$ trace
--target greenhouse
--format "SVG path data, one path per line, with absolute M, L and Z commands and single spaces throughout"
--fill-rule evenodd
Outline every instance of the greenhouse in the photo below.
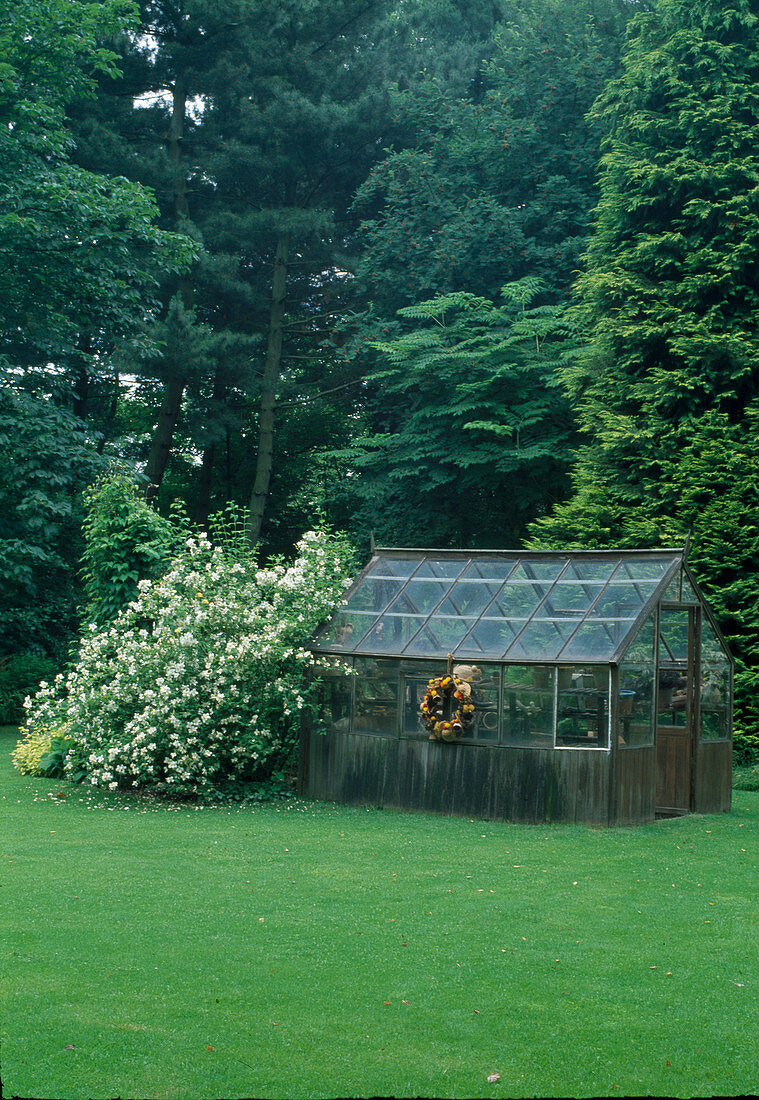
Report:
M 730 809 L 732 659 L 681 549 L 563 553 L 377 549 L 312 647 L 320 666 L 321 716 L 303 727 L 300 788 L 308 797 L 521 822 L 556 821 L 627 825 L 687 812 L 712 812 Z

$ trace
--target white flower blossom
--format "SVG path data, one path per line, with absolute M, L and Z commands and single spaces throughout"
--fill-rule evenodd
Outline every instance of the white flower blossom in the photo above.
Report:
M 139 581 L 137 599 L 105 630 L 87 626 L 75 667 L 50 685 L 43 685 L 27 706 L 28 725 L 67 725 L 75 745 L 65 765 L 73 770 L 76 760 L 84 760 L 92 786 L 151 786 L 185 795 L 205 789 L 229 777 L 265 776 L 284 746 L 293 743 L 299 727 L 298 713 L 314 699 L 310 670 L 317 664 L 306 645 L 342 596 L 347 584 L 340 543 L 323 532 L 308 532 L 298 544 L 298 559 L 289 568 L 278 564 L 259 568 L 229 562 L 203 535 L 189 540 L 186 548 L 162 579 Z

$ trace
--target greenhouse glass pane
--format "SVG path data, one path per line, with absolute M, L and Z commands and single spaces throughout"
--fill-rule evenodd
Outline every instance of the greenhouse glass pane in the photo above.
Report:
M 430 580 L 419 580 L 415 578 L 409 582 L 399 597 L 389 610 L 393 614 L 429 614 L 441 601 L 450 587 L 450 583 Z
M 536 561 L 521 561 L 509 579 L 513 581 L 523 581 L 534 580 L 551 581 L 557 578 L 566 564 L 566 559 L 562 560 Z
M 653 663 L 638 666 L 634 663 L 625 661 L 620 667 L 618 706 L 618 744 L 622 747 L 634 747 L 654 744 L 654 687 L 655 679 Z
M 592 560 L 586 561 L 580 560 L 571 562 L 567 570 L 561 580 L 586 580 L 605 581 L 609 579 L 617 566 L 618 560 Z
M 561 618 L 570 617 L 577 618 L 578 614 L 588 610 L 603 589 L 603 582 L 567 582 L 562 578 L 553 588 L 540 613 L 540 617 Z
M 680 576 L 678 573 L 672 580 L 665 591 L 662 597 L 662 601 L 675 602 L 680 602 Z
M 456 657 L 501 657 L 512 642 L 518 632 L 524 625 L 524 621 L 511 622 L 501 619 L 482 618 L 456 649 Z
M 613 618 L 635 618 L 645 602 L 654 593 L 656 586 L 656 582 L 644 582 L 634 585 L 630 581 L 621 583 L 615 581 L 608 585 L 593 608 L 590 612 L 590 617 Z
M 355 665 L 352 728 L 353 732 L 364 732 L 394 736 L 397 732 L 399 695 L 399 669 L 397 661 L 356 658 Z
M 435 578 L 452 580 L 457 578 L 464 569 L 466 564 L 466 560 L 458 559 L 442 559 L 438 560 L 430 559 L 426 559 L 422 564 L 416 575 L 417 578 Z
M 476 708 L 472 725 L 465 733 L 462 739 L 486 743 L 497 743 L 499 733 L 500 701 L 500 666 L 484 666 L 479 671 L 479 678 L 471 679 L 471 699 Z
M 400 590 L 404 582 L 399 579 L 389 579 L 373 577 L 367 577 L 348 599 L 344 609 L 348 610 L 381 613 L 395 597 Z
M 521 635 L 512 645 L 507 655 L 511 659 L 521 657 L 537 660 L 548 660 L 556 657 L 563 646 L 582 620 L 578 619 L 571 620 L 563 619 L 547 621 L 541 620 L 530 622 Z
M 683 574 L 682 579 L 681 602 L 688 602 L 692 603 L 699 602 L 695 591 L 686 576 Z
M 700 696 L 700 732 L 702 740 L 721 740 L 730 737 L 729 718 L 730 669 L 726 660 L 702 663 L 702 680 Z
M 550 584 L 532 583 L 513 583 L 509 581 L 501 590 L 489 610 L 489 616 L 499 615 L 506 619 L 526 619 L 532 615 L 550 590 Z
M 514 560 L 493 560 L 491 561 L 472 561 L 462 575 L 462 580 L 472 580 L 481 579 L 504 582 L 517 564 Z
M 688 643 L 689 613 L 687 609 L 670 609 L 662 608 L 660 615 L 660 637 L 661 643 L 660 660 L 688 661 Z
M 375 577 L 395 578 L 406 579 L 411 576 L 420 563 L 420 558 L 405 558 L 383 557 L 374 565 L 370 568 L 368 576 Z
M 454 617 L 442 617 L 435 616 L 429 620 L 426 626 L 404 651 L 406 655 L 416 654 L 422 656 L 435 656 L 448 653 L 458 644 L 471 625 L 471 621 Z
M 721 661 L 726 660 L 726 656 L 725 651 L 718 637 L 708 621 L 702 617 L 701 634 L 701 651 L 702 661 Z
M 458 581 L 451 590 L 438 613 L 448 615 L 459 615 L 470 618 L 475 618 L 483 612 L 500 588 L 499 582 L 471 581 Z
M 555 668 L 534 666 L 506 665 L 504 670 L 501 744 L 516 746 L 543 748 L 551 748 L 553 744 Z
M 356 648 L 356 652 L 371 653 L 400 653 L 413 636 L 420 630 L 426 620 L 426 616 L 398 615 L 386 613 L 376 624 L 369 633 Z
M 348 611 L 339 611 L 326 625 L 317 637 L 314 644 L 318 646 L 326 646 L 343 649 L 347 651 L 353 650 L 356 644 L 377 618 L 376 614 Z
M 318 699 L 319 705 L 319 716 L 328 732 L 348 732 L 350 728 L 353 677 L 350 665 L 343 665 L 339 659 L 332 658 L 328 667 L 319 669 Z
M 653 661 L 654 623 L 653 614 L 646 621 L 625 654 L 625 661 L 635 664 L 647 664 Z
M 426 694 L 430 679 L 447 674 L 447 665 L 445 661 L 433 663 L 415 662 L 404 669 L 402 676 L 403 693 L 402 714 L 402 732 L 407 735 L 415 735 L 428 739 L 428 733 L 421 721 L 421 706 Z
M 561 653 L 561 659 L 569 658 L 576 659 L 591 659 L 610 658 L 618 648 L 625 634 L 629 628 L 629 620 L 596 620 L 582 624 L 567 646 Z
M 624 562 L 620 567 L 614 579 L 621 579 L 625 577 L 635 580 L 650 580 L 655 579 L 660 580 L 669 567 L 673 564 L 673 558 L 666 559 L 652 559 Z
M 559 669 L 556 745 L 568 748 L 607 748 L 608 741 L 608 670 L 589 667 L 576 667 L 568 669 Z

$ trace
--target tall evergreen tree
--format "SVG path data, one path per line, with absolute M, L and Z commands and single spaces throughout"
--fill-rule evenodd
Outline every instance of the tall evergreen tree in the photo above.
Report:
M 692 560 L 742 658 L 743 707 L 759 685 L 759 599 L 753 578 L 759 561 L 759 543 L 755 432 L 759 407 L 759 281 L 755 259 L 759 243 L 759 6 L 755 0 L 661 0 L 652 10 L 640 13 L 631 25 L 624 74 L 599 98 L 592 116 L 608 130 L 601 167 L 601 193 L 594 233 L 578 288 L 580 307 L 590 335 L 587 350 L 566 379 L 578 406 L 586 439 L 574 471 L 575 496 L 535 528 L 538 543 L 590 546 L 680 544 L 690 530 L 693 535 Z
M 129 171 L 157 188 L 167 225 L 190 226 L 205 246 L 191 279 L 166 287 L 166 297 L 179 289 L 185 321 L 166 328 L 164 356 L 151 369 L 165 384 L 147 464 L 149 478 L 159 485 L 178 432 L 202 455 L 196 488 L 200 519 L 220 493 L 212 484 L 222 443 L 227 448 L 225 495 L 233 465 L 237 498 L 244 478 L 251 511 L 251 539 L 258 539 L 275 464 L 275 415 L 285 429 L 290 412 L 343 382 L 330 373 L 331 358 L 319 345 L 329 330 L 345 276 L 343 257 L 346 217 L 352 194 L 378 156 L 387 124 L 384 86 L 388 52 L 378 27 L 389 5 L 383 0 L 344 0 L 328 5 L 304 4 L 297 0 L 222 0 L 146 0 L 142 5 L 144 38 L 128 45 L 124 79 L 96 120 L 86 107 L 79 122 L 82 158 L 120 156 Z M 314 402 L 314 422 L 331 422 Z M 122 108 L 126 89 L 135 97 L 135 107 Z

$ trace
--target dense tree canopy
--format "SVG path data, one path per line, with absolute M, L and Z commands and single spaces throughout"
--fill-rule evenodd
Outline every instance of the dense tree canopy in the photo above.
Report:
M 3 594 L 0 648 L 63 648 L 77 619 L 78 493 L 102 468 L 97 441 L 82 421 L 95 384 L 112 412 L 120 356 L 128 344 L 134 357 L 149 346 L 149 327 L 158 280 L 190 259 L 189 241 L 157 229 L 155 202 L 142 188 L 124 179 L 104 176 L 73 165 L 65 110 L 72 97 L 90 94 L 97 73 L 113 73 L 114 53 L 102 47 L 102 40 L 133 25 L 132 5 L 116 0 L 101 5 L 72 0 L 0 2 L 0 418 L 0 584 Z
M 0 0 L 0 585 L 0 654 L 45 649 L 63 654 L 86 600 L 78 564 L 83 545 L 81 493 L 115 458 L 152 486 L 139 510 L 147 530 L 162 529 L 152 510 L 179 500 L 201 525 L 228 502 L 248 508 L 249 537 L 262 557 L 289 550 L 319 512 L 366 547 L 371 528 L 385 543 L 514 546 L 527 536 L 554 545 L 641 546 L 692 540 L 692 560 L 740 654 L 745 716 L 759 656 L 756 421 L 759 411 L 757 244 L 759 235 L 759 10 L 751 0 L 338 0 L 330 5 L 288 0 Z
M 756 624 L 759 613 L 754 579 L 759 552 L 755 466 L 755 429 L 759 398 L 759 285 L 755 260 L 759 240 L 759 38 L 757 5 L 745 0 L 726 5 L 710 1 L 661 0 L 653 10 L 640 14 L 633 22 L 623 76 L 610 84 L 592 113 L 608 130 L 601 165 L 601 200 L 577 295 L 590 342 L 565 379 L 587 439 L 574 470 L 575 495 L 538 526 L 540 540 L 581 546 L 678 544 L 693 533 L 693 560 L 745 662 L 755 668 L 758 656 Z

